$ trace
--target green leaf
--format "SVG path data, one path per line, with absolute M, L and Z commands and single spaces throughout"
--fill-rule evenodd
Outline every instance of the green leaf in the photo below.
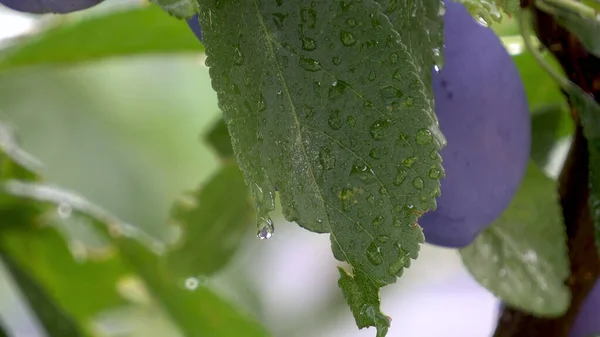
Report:
M 228 160 L 234 158 L 234 154 L 231 142 L 231 138 L 228 131 L 227 126 L 222 119 L 219 119 L 217 123 L 215 123 L 211 129 L 205 137 L 206 141 L 214 148 L 219 156 L 223 160 Z
M 8 335 L 6 331 L 7 331 L 4 327 L 1 320 L 1 316 L 0 319 L 0 337 L 8 337 Z
M 21 290 L 29 305 L 35 312 L 40 322 L 49 336 L 74 337 L 84 336 L 73 319 L 54 303 L 54 301 L 36 281 L 29 275 L 14 261 L 0 250 L 0 257 L 5 263 L 8 270 Z M 2 334 L 0 329 L 0 336 Z
M 169 252 L 167 258 L 170 269 L 176 274 L 181 277 L 200 275 L 210 275 L 225 265 L 239 246 L 242 238 L 248 231 L 248 226 L 254 214 L 242 175 L 235 163 L 231 162 L 223 167 L 203 186 L 196 191 L 183 196 L 175 203 L 171 212 L 171 221 L 179 224 L 183 232 L 178 248 Z
M 164 251 L 164 246 L 135 227 L 123 222 L 76 194 L 48 185 L 12 181 L 4 185 L 5 189 L 13 196 L 53 205 L 68 204 L 72 210 L 72 216 L 86 218 L 108 237 L 119 250 L 120 255 L 130 268 L 142 278 L 149 292 L 165 310 L 184 335 L 190 337 L 202 337 L 207 336 L 232 337 L 236 336 L 261 337 L 269 336 L 268 332 L 260 325 L 215 294 L 212 290 L 205 286 L 198 284 L 192 287 L 183 279 L 174 279 L 165 266 L 165 261 L 159 253 Z
M 471 244 L 459 251 L 464 263 L 476 280 L 507 304 L 543 317 L 554 317 L 562 315 L 570 306 L 570 292 L 564 283 L 570 273 L 564 224 L 556 190 L 556 183 L 542 173 L 534 164 L 530 162 L 523 183 L 509 206 L 502 215 Z
M 189 29 L 184 21 L 180 21 L 168 16 L 158 6 L 147 6 L 142 8 L 113 12 L 106 14 L 60 24 L 39 34 L 26 38 L 0 54 L 0 71 L 22 66 L 43 65 L 60 65 L 99 60 L 104 58 L 154 53 L 200 52 L 204 49 Z
M 590 195 L 589 199 L 592 216 L 594 221 L 596 247 L 600 253 L 600 107 L 595 100 L 578 87 L 573 84 L 567 90 L 572 105 L 579 113 L 583 128 L 584 135 L 588 142 L 589 164 L 589 177 Z
M 200 4 L 200 21 L 203 28 L 211 77 L 232 138 L 233 147 L 246 181 L 254 197 L 261 237 L 268 238 L 272 223 L 268 215 L 274 208 L 275 192 L 279 192 L 285 218 L 313 232 L 329 232 L 335 258 L 350 263 L 353 275 L 365 275 L 354 282 L 369 282 L 376 288 L 393 283 L 412 258 L 416 258 L 423 239 L 422 229 L 415 224 L 418 214 L 435 208 L 440 191 L 439 177 L 443 175 L 439 151 L 444 141 L 438 129 L 428 97 L 430 93 L 418 76 L 413 57 L 377 3 L 371 0 L 336 2 L 294 1 L 230 2 L 203 0 Z M 371 289 L 366 285 L 355 289 Z
M 181 19 L 187 19 L 193 16 L 197 13 L 198 9 L 198 3 L 194 0 L 151 0 L 156 3 L 164 10 L 171 15 Z
M 531 159 L 540 167 L 545 167 L 550 159 L 551 151 L 558 142 L 572 133 L 573 127 L 573 122 L 568 112 L 564 109 L 562 105 L 554 104 L 553 105 L 539 106 L 536 112 L 532 113 L 532 128 Z

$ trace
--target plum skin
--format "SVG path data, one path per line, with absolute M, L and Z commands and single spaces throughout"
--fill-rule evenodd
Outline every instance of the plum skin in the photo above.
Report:
M 453 248 L 464 247 L 473 241 L 477 235 L 501 215 L 516 193 L 525 173 L 530 153 L 531 136 L 530 115 L 526 96 L 520 75 L 512 59 L 492 30 L 479 25 L 461 4 L 446 0 L 444 37 L 445 45 L 444 53 L 445 64 L 439 73 L 434 71 L 432 80 L 435 102 L 435 111 L 448 144 L 440 152 L 446 174 L 441 181 L 441 196 L 437 201 L 437 209 L 423 215 L 419 222 L 423 228 L 426 241 L 432 244 Z
M 569 337 L 589 337 L 595 334 L 600 334 L 600 322 L 598 313 L 600 308 L 600 280 L 597 280 L 594 286 L 589 292 L 581 306 L 577 317 L 570 331 Z
M 0 3 L 7 7 L 17 11 L 36 14 L 54 13 L 63 14 L 86 9 L 94 6 L 104 1 L 102 0 L 0 0 Z
M 200 42 L 203 42 L 201 26 L 200 25 L 198 15 L 196 14 L 191 18 L 186 20 L 189 27 L 195 35 Z

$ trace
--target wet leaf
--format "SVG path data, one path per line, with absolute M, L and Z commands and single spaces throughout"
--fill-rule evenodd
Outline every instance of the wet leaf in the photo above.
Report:
M 440 192 L 439 180 L 428 177 L 430 169 L 442 170 L 438 153 L 444 141 L 438 129 L 428 98 L 431 94 L 418 76 L 414 58 L 379 6 L 373 0 L 334 2 L 294 1 L 231 2 L 200 0 L 200 17 L 207 49 L 207 63 L 232 140 L 238 162 L 254 198 L 261 238 L 269 238 L 272 229 L 269 214 L 274 208 L 275 193 L 279 193 L 285 218 L 313 232 L 330 232 L 334 257 L 353 266 L 351 275 L 365 275 L 353 282 L 372 284 L 353 288 L 364 291 L 392 283 L 417 255 L 423 236 L 420 226 L 415 225 L 418 214 L 435 208 L 435 198 Z M 348 294 L 350 287 L 343 287 L 348 298 L 367 298 L 368 294 Z M 367 319 L 360 310 L 354 311 L 357 322 Z
M 184 21 L 177 20 L 167 15 L 155 5 L 135 9 L 113 12 L 80 20 L 64 23 L 30 37 L 24 37 L 22 41 L 0 53 L 0 71 L 6 70 L 16 67 L 39 65 L 60 65 L 99 60 L 104 58 L 155 53 L 201 52 L 204 48 L 196 39 Z
M 171 212 L 171 221 L 177 223 L 183 231 L 180 242 L 177 248 L 169 252 L 167 258 L 170 269 L 180 277 L 203 275 L 210 275 L 225 265 L 239 246 L 243 235 L 248 232 L 254 213 L 250 199 L 240 171 L 235 163 L 231 162 L 222 167 L 208 182 L 195 191 L 184 195 L 175 203 Z
M 544 7 L 548 7 L 558 23 L 564 27 L 579 39 L 585 48 L 591 53 L 600 58 L 600 39 L 597 38 L 600 31 L 600 20 L 598 16 L 598 12 L 594 9 L 583 4 L 579 3 L 574 6 L 564 4 L 559 1 L 543 1 Z
M 427 87 L 430 87 L 432 74 L 431 69 L 436 65 L 441 68 L 443 65 L 443 44 L 444 40 L 443 31 L 443 16 L 445 12 L 445 6 L 443 1 L 439 0 L 428 0 L 411 2 L 408 9 L 403 6 L 396 0 L 376 0 L 382 7 L 383 11 L 388 17 L 396 30 L 401 36 L 413 58 L 421 79 Z
M 571 134 L 573 129 L 573 123 L 569 114 L 562 105 L 556 104 L 551 105 L 541 106 L 532 113 L 532 128 L 531 159 L 540 167 L 545 167 L 551 158 L 552 150 L 558 142 Z
M 502 215 L 471 244 L 459 251 L 464 263 L 476 280 L 507 304 L 542 317 L 554 317 L 562 315 L 570 306 L 570 293 L 565 282 L 570 273 L 565 229 L 555 182 L 543 174 L 534 164 L 530 162 L 523 182 L 514 199 Z

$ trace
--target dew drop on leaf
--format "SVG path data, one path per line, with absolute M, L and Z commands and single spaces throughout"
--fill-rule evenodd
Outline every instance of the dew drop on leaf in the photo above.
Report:
M 272 221 L 268 215 L 261 215 L 263 216 L 258 216 L 258 222 L 257 226 L 258 228 L 257 237 L 262 240 L 265 240 L 270 238 L 273 234 L 275 230 L 274 225 Z
M 371 263 L 375 264 L 373 265 L 378 265 L 382 263 L 383 261 L 383 256 L 381 251 L 381 247 L 379 246 L 374 242 L 372 242 L 367 249 L 367 257 Z
M 302 40 L 302 49 L 306 51 L 312 51 L 316 49 L 316 43 L 314 39 L 307 37 L 303 37 Z
M 340 33 L 340 40 L 344 46 L 351 46 L 355 44 L 357 41 L 355 36 L 351 33 L 347 31 L 342 30 Z
M 346 120 L 347 124 L 352 128 L 354 128 L 356 124 L 356 121 L 354 117 L 350 116 L 348 116 Z
M 418 158 L 414 156 L 409 156 L 411 157 L 407 157 L 403 162 L 403 165 L 406 167 L 410 168 L 413 167 L 416 162 L 417 162 Z
M 304 69 L 308 71 L 313 72 L 320 71 L 321 69 L 319 62 L 311 58 L 306 57 L 302 55 L 299 59 L 299 65 Z
M 399 168 L 396 176 L 393 183 L 395 184 L 393 185 L 399 186 L 402 184 L 407 176 L 407 172 L 405 169 L 401 168 Z
M 431 131 L 428 129 L 419 129 L 416 134 L 415 139 L 418 144 L 425 145 L 429 144 L 433 141 L 433 137 Z
M 199 281 L 197 278 L 193 277 L 190 277 L 185 280 L 185 288 L 189 290 L 194 290 L 198 287 L 200 282 Z
M 376 79 L 376 74 L 374 70 L 372 70 L 369 73 L 368 78 L 371 82 L 372 81 Z
M 378 227 L 382 224 L 384 220 L 383 216 L 376 216 L 372 221 L 372 226 L 374 227 Z
M 441 175 L 441 170 L 438 168 L 434 166 L 435 167 L 431 167 L 428 173 L 428 177 L 432 179 L 439 179 Z
M 72 209 L 70 205 L 66 203 L 60 203 L 57 209 L 58 216 L 62 219 L 67 219 L 71 216 L 72 212 Z
M 392 64 L 396 64 L 398 60 L 398 54 L 394 53 L 392 53 L 389 57 L 390 61 Z
M 413 181 L 413 186 L 418 189 L 422 189 L 424 186 L 424 181 L 419 177 L 415 177 Z
M 388 127 L 390 123 L 389 120 L 378 120 L 373 123 L 370 128 L 370 133 L 371 137 L 375 140 L 382 140 L 384 137 L 384 130 Z
M 333 57 L 332 59 L 332 63 L 335 65 L 339 65 L 341 62 L 342 61 L 340 57 Z

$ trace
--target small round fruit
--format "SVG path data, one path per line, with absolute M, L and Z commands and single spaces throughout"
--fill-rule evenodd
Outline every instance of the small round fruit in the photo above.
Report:
M 589 293 L 581 306 L 577 317 L 570 331 L 569 337 L 587 337 L 600 335 L 600 280 L 598 280 L 595 285 Z
M 94 6 L 102 2 L 104 0 L 0 0 L 0 3 L 11 9 L 22 12 L 38 14 L 53 13 L 63 14 L 86 9 Z
M 446 175 L 441 181 L 441 196 L 437 202 L 437 209 L 424 215 L 419 221 L 424 230 L 427 242 L 445 247 L 463 247 L 472 242 L 478 234 L 500 216 L 515 195 L 525 173 L 529 157 L 531 138 L 530 116 L 525 91 L 518 71 L 511 57 L 493 31 L 478 24 L 463 5 L 450 0 L 446 0 L 444 36 L 445 44 L 443 70 L 433 73 L 433 86 L 435 101 L 435 110 L 439 120 L 440 128 L 447 140 L 447 145 L 441 152 Z

